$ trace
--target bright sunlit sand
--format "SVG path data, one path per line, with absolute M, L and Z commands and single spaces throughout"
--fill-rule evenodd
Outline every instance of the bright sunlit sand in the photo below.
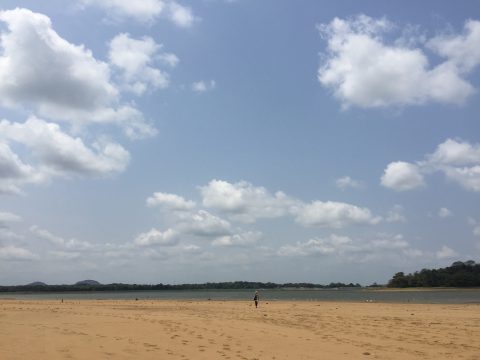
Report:
M 480 359 L 480 304 L 447 305 L 309 302 L 261 302 L 256 310 L 252 302 L 232 301 L 67 301 L 34 301 L 0 300 L 0 359 L 172 359 L 403 359 Z

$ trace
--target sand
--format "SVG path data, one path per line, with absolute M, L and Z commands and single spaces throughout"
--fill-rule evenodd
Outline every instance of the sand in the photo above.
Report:
M 251 302 L 231 301 L 64 301 L 34 301 L 0 300 L 0 359 L 89 359 L 296 359 L 480 359 L 480 305 L 434 305 L 367 303 L 295 302 L 261 302 L 257 310 Z

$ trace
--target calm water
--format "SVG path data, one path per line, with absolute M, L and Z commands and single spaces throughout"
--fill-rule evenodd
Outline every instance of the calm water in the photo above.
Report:
M 480 303 L 480 289 L 458 289 L 417 291 L 386 291 L 355 289 L 341 289 L 337 290 L 260 290 L 261 301 L 287 300 L 304 301 L 343 301 L 364 302 L 368 301 L 381 302 L 408 303 L 428 303 L 453 304 Z M 146 299 L 183 300 L 241 300 L 250 301 L 253 297 L 254 290 L 200 290 L 194 291 L 184 290 L 182 291 L 142 291 L 120 292 L 82 292 L 60 293 L 0 293 L 0 298 L 10 298 L 30 300 L 75 299 L 122 300 Z

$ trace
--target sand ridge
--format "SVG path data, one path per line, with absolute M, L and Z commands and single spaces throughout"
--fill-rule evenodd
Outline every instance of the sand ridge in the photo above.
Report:
M 277 301 L 261 302 L 257 310 L 252 302 L 234 301 L 138 301 L 116 300 L 36 301 L 0 300 L 0 359 L 233 359 L 455 359 L 480 360 L 480 304 L 450 305 Z

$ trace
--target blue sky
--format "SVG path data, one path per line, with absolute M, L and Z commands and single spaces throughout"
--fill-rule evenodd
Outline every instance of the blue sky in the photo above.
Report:
M 39 2 L 3 0 L 0 15 L 0 284 L 20 284 L 35 281 L 69 283 L 90 277 L 102 282 L 171 283 L 241 280 L 287 282 L 386 282 L 395 272 L 450 265 L 455 260 L 480 259 L 480 142 L 479 109 L 480 14 L 474 1 L 379 2 L 251 1 L 88 0 Z

